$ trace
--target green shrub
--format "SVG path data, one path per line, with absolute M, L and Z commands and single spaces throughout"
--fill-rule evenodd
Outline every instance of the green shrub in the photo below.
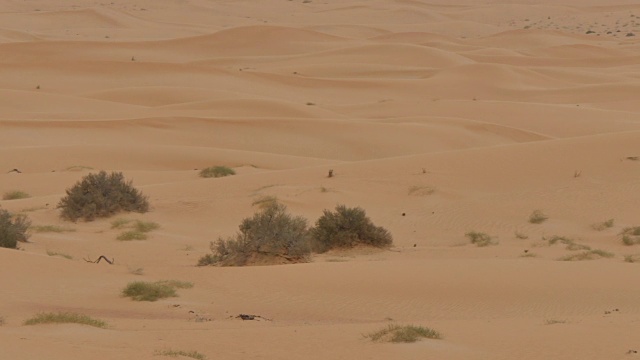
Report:
M 529 222 L 533 224 L 539 224 L 547 220 L 548 216 L 544 214 L 541 210 L 537 210 L 533 211 L 529 218 Z
M 26 215 L 21 214 L 13 216 L 6 210 L 0 208 L 0 247 L 9 248 L 17 248 L 18 242 L 26 242 L 30 236 L 27 233 L 31 224 L 31 222 Z
M 432 329 L 420 326 L 408 325 L 403 326 L 392 324 L 381 330 L 372 333 L 365 336 L 375 342 L 411 343 L 415 342 L 423 338 L 434 339 L 440 339 L 443 337 L 438 332 Z
M 104 170 L 96 174 L 89 174 L 84 177 L 72 187 L 66 190 L 66 196 L 59 201 L 58 208 L 62 209 L 61 217 L 65 219 L 75 221 L 82 219 L 89 221 L 102 217 L 108 217 L 122 211 L 131 211 L 143 213 L 149 211 L 149 204 L 146 196 L 132 186 L 132 182 L 126 182 L 122 173 L 114 172 L 108 175 Z
M 107 328 L 107 323 L 101 320 L 94 319 L 86 315 L 64 312 L 60 312 L 58 313 L 42 313 L 38 314 L 34 317 L 24 322 L 25 325 L 48 324 L 76 323 L 79 324 L 102 328 Z
M 29 194 L 21 191 L 10 191 L 3 194 L 2 200 L 12 200 L 29 198 L 30 196 Z
M 319 253 L 325 252 L 331 249 L 340 248 L 351 248 L 359 245 L 363 245 L 383 248 L 391 246 L 393 241 L 391 234 L 383 227 L 375 226 L 372 222 L 366 215 L 365 211 L 361 207 L 349 208 L 343 205 L 337 205 L 334 212 L 325 209 L 323 214 L 317 221 L 315 227 L 311 229 L 313 250 Z
M 177 296 L 176 287 L 169 283 L 161 281 L 155 282 L 153 283 L 141 281 L 136 281 L 128 284 L 122 293 L 123 296 L 131 298 L 136 301 L 155 301 L 159 299 Z
M 215 178 L 228 176 L 237 174 L 236 173 L 234 169 L 224 166 L 212 166 L 214 167 L 209 167 L 201 170 L 199 174 L 200 176 L 204 178 L 208 178 L 215 177 Z
M 216 242 L 212 242 L 210 246 L 212 253 L 204 256 L 199 260 L 198 265 L 240 266 L 263 263 L 292 262 L 307 262 L 310 254 L 309 233 L 306 219 L 299 217 L 294 217 L 287 213 L 285 205 L 274 203 L 262 209 L 250 218 L 245 218 L 239 226 L 239 232 L 234 236 L 226 238 L 219 238 Z
M 478 246 L 479 247 L 483 247 L 496 244 L 492 238 L 492 237 L 485 233 L 475 232 L 476 231 L 466 232 L 465 236 L 469 238 L 472 244 L 474 244 Z

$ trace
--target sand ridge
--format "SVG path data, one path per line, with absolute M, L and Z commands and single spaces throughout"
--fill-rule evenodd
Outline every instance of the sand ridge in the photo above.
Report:
M 1 208 L 28 215 L 35 226 L 56 225 L 62 232 L 32 230 L 31 239 L 18 250 L 0 249 L 0 262 L 7 272 L 0 280 L 0 359 L 136 358 L 157 360 L 162 349 L 197 351 L 210 358 L 319 359 L 337 358 L 404 359 L 628 359 L 638 355 L 638 264 L 624 261 L 640 249 L 622 244 L 620 231 L 637 223 L 640 159 L 640 75 L 640 6 L 634 1 L 488 1 L 352 0 L 345 2 L 306 0 L 225 1 L 193 0 L 74 1 L 6 0 L 0 8 L 0 195 L 19 189 L 31 197 L 0 201 Z M 275 196 L 294 213 L 313 221 L 337 204 L 363 207 L 374 222 L 392 232 L 395 246 L 387 251 L 355 250 L 326 253 L 305 264 L 228 268 L 195 266 L 199 257 L 209 252 L 209 242 L 234 233 L 241 220 L 257 211 L 256 200 Z M 66 189 L 87 174 L 100 170 L 120 171 L 149 197 L 152 211 L 89 222 L 63 222 L 56 206 Z M 362 336 L 392 323 L 424 325 L 440 331 L 444 338 L 411 344 L 373 344 Z M 134 302 L 119 295 L 128 282 L 168 280 L 192 281 L 194 288 L 179 290 L 180 296 L 152 303 Z M 107 330 L 77 325 L 22 325 L 33 314 L 54 311 L 80 312 L 109 322 Z M 144 241 L 119 242 L 111 221 L 121 217 L 156 222 L 161 226 Z M 586 246 L 614 254 L 588 261 L 558 261 L 576 253 L 566 243 L 549 241 L 556 235 L 570 240 L 574 247 Z M 200 178 L 197 171 L 214 164 L 232 167 L 237 175 L 213 179 Z M 476 248 L 464 234 L 473 231 L 490 234 L 497 245 Z M 527 221 L 534 210 L 541 210 L 550 218 L 539 225 Z M 115 265 L 87 263 L 101 255 L 116 259 Z M 259 314 L 263 321 L 236 320 L 239 313 Z M 613 218 L 612 227 L 595 230 L 594 225 Z

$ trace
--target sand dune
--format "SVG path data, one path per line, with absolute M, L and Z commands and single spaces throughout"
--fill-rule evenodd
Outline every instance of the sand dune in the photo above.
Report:
M 197 351 L 210 359 L 330 359 L 334 358 L 403 359 L 627 359 L 637 355 L 638 246 L 624 246 L 620 233 L 627 227 L 638 226 L 636 193 L 640 192 L 640 135 L 639 68 L 640 8 L 636 1 L 507 2 L 388 0 L 334 2 L 284 1 L 135 0 L 126 2 L 5 0 L 0 11 L 0 196 L 16 190 L 30 194 L 27 198 L 0 201 L 2 209 L 27 215 L 32 222 L 31 239 L 17 250 L 0 248 L 6 275 L 0 278 L 0 359 L 159 359 L 163 350 Z M 363 207 L 374 223 L 390 230 L 395 244 L 390 250 L 360 248 L 315 255 L 310 263 L 243 267 L 195 267 L 199 258 L 209 252 L 210 241 L 235 234 L 241 221 L 255 212 L 263 197 L 275 197 L 294 214 L 306 217 L 310 224 L 337 204 Z M 62 220 L 57 205 L 66 190 L 85 175 L 101 170 L 120 171 L 151 200 L 151 212 L 76 223 Z M 180 296 L 154 302 L 136 302 L 119 295 L 128 282 L 170 280 L 192 281 L 194 288 L 177 290 Z M 374 343 L 362 336 L 394 323 L 422 325 L 438 330 L 444 338 L 408 344 Z M 40 312 L 79 312 L 108 322 L 106 330 L 77 324 L 28 326 L 23 322 Z M 119 241 L 112 220 L 121 218 L 156 222 L 161 226 L 141 241 Z M 231 166 L 237 174 L 221 178 L 201 178 L 198 171 L 213 165 Z M 473 231 L 491 235 L 494 246 L 475 247 L 464 234 Z M 592 260 L 559 261 L 588 248 L 598 251 Z M 535 209 L 549 217 L 538 225 L 528 220 Z M 113 265 L 88 263 L 102 254 L 116 260 Z M 263 316 L 252 322 L 234 318 L 241 313 Z M 593 227 L 613 218 L 608 227 Z

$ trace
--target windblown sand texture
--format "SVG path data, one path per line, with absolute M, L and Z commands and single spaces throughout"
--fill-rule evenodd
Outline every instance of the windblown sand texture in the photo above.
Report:
M 5 0 L 0 3 L 0 193 L 20 189 L 31 198 L 0 201 L 2 208 L 27 214 L 35 224 L 72 228 L 66 232 L 34 232 L 21 251 L 0 249 L 0 359 L 160 359 L 154 352 L 165 349 L 196 351 L 214 359 L 633 359 L 640 348 L 640 264 L 624 262 L 625 255 L 640 254 L 640 246 L 624 246 L 618 234 L 626 227 L 640 225 L 640 4 L 629 0 L 492 1 L 162 0 L 93 1 Z M 357 251 L 320 255 L 308 264 L 223 268 L 194 266 L 215 238 L 234 234 L 240 221 L 258 210 L 252 203 L 262 196 L 273 196 L 312 222 L 337 204 L 363 207 L 372 220 L 392 232 L 396 246 L 388 251 Z M 56 205 L 66 190 L 87 173 L 99 170 L 120 171 L 151 199 L 150 213 L 121 216 L 161 224 L 145 241 L 118 241 L 110 219 L 73 223 L 61 221 Z M 179 290 L 179 297 L 151 303 L 132 301 L 119 295 L 129 281 L 190 280 L 195 288 Z M 391 323 L 423 325 L 443 333 L 443 339 L 407 344 L 376 344 L 362 337 Z M 73 311 L 107 321 L 107 330 L 78 325 L 22 325 L 38 312 Z M 554 235 L 616 255 L 588 261 L 558 261 L 574 252 L 561 242 L 548 244 Z M 232 166 L 238 175 L 222 178 L 200 179 L 197 169 L 215 165 Z M 473 246 L 464 235 L 471 230 L 489 234 L 499 244 L 485 247 Z M 529 223 L 529 215 L 539 208 L 550 218 L 541 224 Z M 232 318 L 240 313 L 260 315 L 273 321 L 244 321 Z M 85 263 L 101 255 L 115 258 L 115 265 Z M 614 226 L 597 232 L 591 225 L 615 218 Z M 74 257 L 48 256 L 57 252 Z

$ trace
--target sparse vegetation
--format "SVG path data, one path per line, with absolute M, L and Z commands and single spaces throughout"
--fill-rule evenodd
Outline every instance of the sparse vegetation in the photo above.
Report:
M 59 256 L 70 260 L 74 258 L 70 255 L 63 253 L 56 252 L 48 250 L 46 251 L 47 255 L 52 256 Z
M 199 360 L 205 360 L 206 356 L 196 351 L 190 351 L 174 350 L 169 349 L 165 350 L 160 350 L 156 351 L 154 355 L 159 356 L 165 356 L 176 357 L 180 356 L 183 357 L 187 357 Z
M 631 255 L 625 255 L 624 257 L 624 261 L 630 263 L 640 262 L 640 254 L 633 254 Z
M 114 220 L 111 222 L 111 228 L 114 229 L 119 229 L 127 225 L 133 221 L 132 219 L 123 218 L 119 218 Z
M 411 186 L 408 191 L 408 194 L 414 196 L 426 196 L 434 194 L 436 190 L 434 187 L 428 186 L 419 186 L 415 185 L 417 186 Z
M 395 324 L 391 324 L 383 329 L 364 336 L 375 342 L 411 343 L 412 343 L 424 338 L 431 339 L 440 339 L 443 337 L 438 332 L 432 329 L 420 326 L 408 325 L 403 326 Z
M 525 234 L 521 232 L 517 231 L 516 231 L 514 235 L 518 239 L 524 240 L 529 238 L 528 235 Z
M 133 230 L 129 230 L 131 231 L 126 231 L 117 236 L 116 240 L 125 241 L 142 240 L 146 240 L 148 236 L 144 233 L 139 231 Z
M 529 218 L 529 222 L 533 224 L 539 224 L 547 220 L 548 216 L 544 214 L 541 210 L 537 210 L 533 211 Z
M 351 248 L 361 245 L 383 248 L 391 246 L 393 241 L 392 235 L 383 227 L 374 225 L 363 209 L 359 207 L 350 208 L 343 205 L 338 205 L 333 212 L 329 210 L 324 210 L 323 214 L 317 221 L 314 228 L 311 229 L 312 241 L 313 250 L 319 253 L 325 252 L 331 249 L 342 249 Z
M 565 320 L 552 319 L 548 319 L 546 320 L 545 321 L 545 325 L 548 325 L 563 324 L 568 322 Z
M 602 231 L 606 229 L 610 228 L 614 226 L 614 219 L 609 219 L 607 220 L 602 222 L 596 223 L 592 225 L 592 228 L 597 231 Z
M 108 217 L 123 211 L 130 211 L 143 213 L 149 211 L 149 205 L 147 197 L 133 187 L 131 182 L 126 182 L 122 173 L 116 172 L 108 174 L 104 171 L 97 173 L 89 174 L 84 177 L 72 187 L 66 190 L 66 196 L 61 199 L 57 207 L 62 209 L 61 215 L 64 219 L 75 221 L 82 219 L 89 221 L 102 217 Z
M 577 261 L 590 260 L 594 260 L 602 258 L 610 258 L 615 256 L 613 253 L 607 252 L 603 250 L 596 249 L 590 250 L 568 255 L 559 259 L 565 261 Z
M 140 267 L 130 267 L 128 272 L 134 275 L 143 275 L 144 273 L 144 268 Z
M 17 249 L 18 242 L 25 242 L 29 239 L 28 231 L 31 225 L 31 222 L 26 215 L 20 214 L 14 216 L 5 209 L 0 209 L 0 247 Z
M 74 232 L 77 230 L 73 228 L 72 228 L 53 225 L 35 225 L 31 227 L 32 230 L 39 233 L 44 233 L 53 232 L 57 233 L 68 232 Z
M 242 266 L 247 265 L 265 263 L 265 264 L 284 261 L 289 263 L 298 262 L 307 262 L 310 255 L 309 232 L 306 219 L 289 215 L 284 205 L 276 203 L 265 207 L 249 218 L 245 218 L 239 226 L 239 232 L 234 236 L 226 238 L 220 238 L 215 242 L 211 242 L 210 246 L 212 253 L 204 256 L 199 260 L 198 265 Z
M 59 312 L 57 313 L 42 313 L 38 314 L 32 318 L 25 321 L 23 325 L 51 324 L 73 323 L 91 326 L 101 328 L 107 328 L 107 323 L 101 320 L 94 319 L 86 315 L 66 312 Z
M 78 171 L 89 170 L 93 170 L 93 168 L 88 166 L 80 165 L 76 165 L 68 167 L 64 170 L 69 171 Z
M 466 233 L 465 236 L 470 239 L 471 243 L 476 245 L 479 247 L 483 247 L 497 244 L 493 239 L 492 237 L 485 233 L 484 233 L 472 231 Z
M 131 229 L 118 235 L 117 239 L 122 241 L 141 240 L 147 240 L 147 233 L 154 230 L 160 228 L 159 224 L 152 222 L 147 222 L 139 220 L 117 219 L 111 223 L 112 228 L 126 228 Z
M 3 194 L 2 200 L 12 200 L 29 198 L 31 196 L 27 193 L 22 191 L 10 191 Z
M 569 250 L 573 251 L 582 250 L 588 250 L 592 249 L 589 246 L 576 243 L 574 240 L 566 237 L 555 235 L 551 237 L 547 239 L 548 238 L 543 238 L 543 240 L 547 240 L 549 245 L 555 245 L 556 243 L 560 243 L 566 245 L 566 249 Z
M 269 208 L 278 204 L 278 200 L 277 197 L 273 196 L 262 196 L 252 202 L 252 206 L 257 206 L 261 209 Z
M 212 166 L 214 167 L 209 167 L 201 170 L 199 174 L 200 176 L 204 178 L 208 178 L 215 177 L 215 178 L 228 176 L 237 174 L 236 173 L 234 169 L 224 166 Z
M 628 227 L 624 229 L 621 233 L 623 245 L 624 244 L 628 246 L 639 244 L 640 244 L 640 226 L 635 226 L 637 227 Z
M 173 280 L 166 280 L 162 281 L 152 282 L 137 281 L 129 283 L 122 292 L 123 296 L 131 298 L 136 301 L 156 301 L 163 298 L 173 297 L 177 297 L 176 289 L 179 288 L 183 289 L 193 287 L 192 283 Z

